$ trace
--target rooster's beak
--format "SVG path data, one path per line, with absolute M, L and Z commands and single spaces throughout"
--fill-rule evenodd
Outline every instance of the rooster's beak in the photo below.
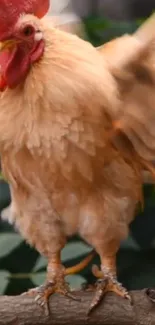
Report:
M 4 50 L 9 49 L 13 49 L 16 45 L 18 42 L 17 40 L 7 40 L 3 42 L 0 42 L 0 52 L 2 52 Z

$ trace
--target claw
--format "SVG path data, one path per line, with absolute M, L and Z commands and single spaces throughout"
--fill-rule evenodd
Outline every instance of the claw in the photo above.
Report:
M 34 300 L 38 305 L 44 309 L 46 317 L 50 315 L 49 302 L 49 297 L 54 293 L 58 293 L 63 295 L 73 300 L 80 301 L 80 299 L 72 294 L 69 290 L 69 285 L 68 287 L 67 283 L 63 282 L 61 284 L 57 283 L 46 282 L 45 284 L 33 289 L 31 289 L 27 292 L 21 295 L 23 295 L 34 296 Z
M 38 302 L 40 298 L 40 295 L 38 295 L 34 298 L 35 302 Z
M 146 294 L 152 302 L 155 302 L 155 289 L 153 288 L 149 288 L 147 289 L 146 290 Z
M 132 303 L 131 297 L 125 288 L 119 283 L 114 275 L 109 272 L 105 273 L 107 274 L 102 274 L 102 278 L 97 281 L 96 286 L 96 292 L 94 297 L 89 307 L 87 315 L 89 316 L 92 311 L 97 307 L 107 292 L 113 292 L 122 297 L 129 300 L 131 304 L 131 301 Z M 96 267 L 93 268 L 93 273 L 97 274 L 101 274 L 102 271 L 98 271 L 98 268 Z
M 101 279 L 103 280 L 98 280 L 96 284 L 97 284 L 95 295 L 89 307 L 87 314 L 89 316 L 90 314 L 101 301 L 105 294 L 106 284 L 107 286 L 107 280 L 105 279 Z
M 73 295 L 72 293 L 68 292 L 65 294 L 66 297 L 75 301 L 81 301 L 81 299 L 80 298 Z

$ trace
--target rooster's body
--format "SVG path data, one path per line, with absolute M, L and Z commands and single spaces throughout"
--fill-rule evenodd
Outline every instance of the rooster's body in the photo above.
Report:
M 101 271 L 94 269 L 95 276 L 107 279 L 107 290 L 104 282 L 99 283 L 99 291 L 112 290 L 123 296 L 128 296 L 126 290 L 122 288 L 116 280 L 116 270 L 115 259 L 120 243 L 128 234 L 128 225 L 133 218 L 135 209 L 141 198 L 142 181 L 141 176 L 142 167 L 136 151 L 132 148 L 123 150 L 126 139 L 118 138 L 109 140 L 109 135 L 113 129 L 113 121 L 117 119 L 122 111 L 117 79 L 110 70 L 108 61 L 93 46 L 73 35 L 68 34 L 49 25 L 48 20 L 40 20 L 32 15 L 27 14 L 19 17 L 16 24 L 15 43 L 15 59 L 9 62 L 9 66 L 5 66 L 2 75 L 2 86 L 3 90 L 0 100 L 0 149 L 3 171 L 10 185 L 13 205 L 13 221 L 26 240 L 48 259 L 48 292 L 58 291 L 67 294 L 67 288 L 64 282 L 65 271 L 61 264 L 60 253 L 66 242 L 67 237 L 79 233 L 82 238 L 92 245 L 101 258 Z M 21 30 L 27 26 L 33 28 L 35 45 L 33 50 L 32 43 L 17 37 L 17 26 Z M 12 42 L 5 47 L 12 53 Z M 42 298 L 47 286 L 39 293 Z M 39 54 L 36 60 L 35 51 Z M 5 35 L 4 45 L 7 39 Z M 23 35 L 29 37 L 30 28 L 28 35 Z

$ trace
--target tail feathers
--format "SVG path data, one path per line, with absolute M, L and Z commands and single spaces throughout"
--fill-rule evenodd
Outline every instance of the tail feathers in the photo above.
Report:
M 77 273 L 84 269 L 91 261 L 94 257 L 96 254 L 95 250 L 92 250 L 81 262 L 71 267 L 67 268 L 66 267 L 65 274 L 68 275 L 69 275 Z
M 111 65 L 111 72 L 116 80 L 118 86 L 121 99 L 121 106 L 116 120 L 113 125 L 117 135 L 117 137 L 119 132 L 119 143 L 122 135 L 122 143 L 125 137 L 127 138 L 135 151 L 142 166 L 147 170 L 151 171 L 155 175 L 155 171 L 151 161 L 155 159 L 155 13 L 131 36 L 124 36 L 113 41 L 98 49 L 105 57 L 110 67 Z M 130 151 L 130 146 L 124 146 L 124 150 Z

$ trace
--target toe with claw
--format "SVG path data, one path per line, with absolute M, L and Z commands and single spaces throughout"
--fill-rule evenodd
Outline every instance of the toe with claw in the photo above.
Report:
M 98 266 L 94 266 L 93 271 L 94 274 L 97 278 L 99 274 L 100 275 L 100 279 L 96 282 L 96 290 L 95 295 L 92 301 L 88 311 L 88 315 L 94 310 L 96 306 L 98 306 L 104 296 L 107 292 L 113 292 L 122 297 L 129 300 L 131 304 L 131 298 L 129 294 L 125 288 L 118 282 L 116 276 L 115 276 L 109 272 L 104 272 L 103 274 L 101 270 L 100 272 L 97 267 Z
M 35 302 L 44 309 L 46 317 L 47 315 L 48 317 L 50 313 L 49 304 L 49 298 L 52 294 L 57 293 L 61 294 L 73 300 L 79 301 L 79 299 L 70 292 L 68 284 L 65 281 L 61 282 L 53 282 L 47 281 L 47 282 L 39 287 L 32 289 L 22 295 L 27 295 L 33 297 L 34 297 Z

